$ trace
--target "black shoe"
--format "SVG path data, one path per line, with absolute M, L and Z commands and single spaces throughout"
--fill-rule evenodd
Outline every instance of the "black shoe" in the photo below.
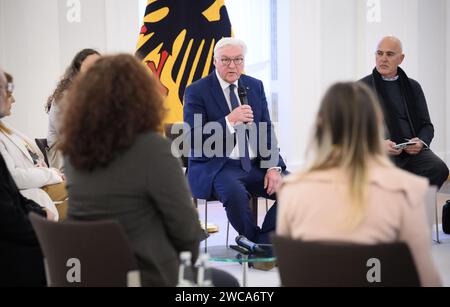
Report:
M 202 229 L 200 235 L 200 242 L 201 242 L 207 239 L 210 235 L 206 230 Z

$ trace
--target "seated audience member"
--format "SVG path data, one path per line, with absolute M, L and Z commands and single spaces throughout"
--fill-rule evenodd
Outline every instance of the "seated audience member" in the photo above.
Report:
M 12 114 L 11 113 L 12 104 L 16 101 L 13 95 L 13 77 L 5 72 L 7 83 L 7 95 L 5 104 L 0 113 L 0 151 L 12 176 L 22 195 L 32 200 L 52 212 L 56 220 L 59 218 L 64 218 L 66 207 L 67 192 L 62 174 L 56 169 L 48 168 L 44 161 L 44 158 L 40 150 L 32 140 L 23 134 L 4 123 L 1 119 Z M 56 208 L 54 202 L 62 202 Z
M 63 111 L 64 116 L 61 127 L 61 149 L 65 157 L 65 167 L 68 183 L 69 203 L 68 220 L 117 220 L 124 228 L 129 238 L 142 274 L 143 286 L 176 286 L 178 278 L 179 254 L 183 251 L 191 251 L 194 263 L 198 255 L 200 238 L 204 235 L 179 161 L 172 156 L 170 142 L 162 136 L 162 124 L 165 113 L 162 97 L 159 92 L 158 83 L 131 54 L 100 58 L 88 71 L 75 81 L 67 96 L 67 109 Z
M 423 90 L 418 82 L 409 78 L 405 72 L 400 67 L 405 57 L 401 42 L 397 37 L 389 36 L 382 39 L 377 48 L 376 55 L 376 67 L 371 75 L 365 77 L 361 81 L 373 88 L 376 92 L 381 103 L 387 129 L 385 144 L 389 154 L 396 165 L 401 168 L 412 173 L 428 178 L 431 184 L 440 187 L 447 181 L 449 173 L 448 167 L 430 148 L 434 135 L 434 128 L 430 118 L 426 100 Z M 410 140 L 416 143 L 403 149 L 394 147 L 398 144 L 404 143 Z
M 312 145 L 311 165 L 306 171 L 289 177 L 284 182 L 279 194 L 280 207 L 277 223 L 277 234 L 291 238 L 307 241 L 344 241 L 363 244 L 373 244 L 402 241 L 409 246 L 423 286 L 438 286 L 442 284 L 432 259 L 430 228 L 427 221 L 424 197 L 428 187 L 428 180 L 399 169 L 392 164 L 387 156 L 384 146 L 383 116 L 378 101 L 368 87 L 360 83 L 339 83 L 330 88 L 322 101 L 318 115 Z
M 59 118 L 60 106 L 65 95 L 75 79 L 80 73 L 86 72 L 93 63 L 100 58 L 100 54 L 96 50 L 90 49 L 84 49 L 77 53 L 54 91 L 47 101 L 46 111 L 49 115 L 49 124 L 47 140 L 48 146 L 47 154 L 49 166 L 59 169 L 62 172 L 64 172 L 63 158 L 59 150 L 57 149 L 59 129 Z
M 0 287 L 11 286 L 46 286 L 43 257 L 35 234 L 28 217 L 28 212 L 35 212 L 50 219 L 54 219 L 51 211 L 42 208 L 34 202 L 23 197 L 18 190 L 7 168 L 3 158 L 0 154 Z M 3 112 L 6 105 L 7 95 L 7 84 L 3 73 L 0 69 L 0 112 Z

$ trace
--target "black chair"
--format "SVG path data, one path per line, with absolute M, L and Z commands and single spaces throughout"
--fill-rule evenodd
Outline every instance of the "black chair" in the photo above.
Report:
M 366 245 L 337 242 L 310 242 L 290 239 L 274 235 L 272 241 L 280 273 L 282 286 L 291 287 L 395 287 L 403 286 L 414 287 L 421 286 L 417 271 L 408 246 L 404 243 L 391 243 L 372 245 Z M 380 268 L 379 275 L 381 282 L 370 282 L 368 276 L 372 275 L 370 269 L 375 268 L 374 264 L 378 263 Z
M 45 162 L 47 166 L 50 166 L 48 160 L 47 154 L 47 150 L 49 149 L 47 141 L 47 139 L 35 139 L 35 141 L 38 147 L 41 151 L 44 157 Z
M 48 285 L 52 287 L 113 287 L 140 286 L 140 277 L 132 249 L 127 237 L 121 225 L 117 221 L 71 222 L 58 223 L 49 221 L 31 212 L 30 220 L 36 232 L 45 260 Z M 69 261 L 79 260 L 80 278 L 79 282 L 70 282 L 67 277 L 71 268 L 74 264 Z

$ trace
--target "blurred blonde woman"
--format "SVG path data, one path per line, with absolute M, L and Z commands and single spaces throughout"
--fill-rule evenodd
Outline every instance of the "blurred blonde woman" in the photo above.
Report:
M 330 88 L 323 99 L 318 114 L 310 154 L 311 163 L 306 171 L 288 177 L 281 188 L 279 196 L 280 206 L 277 224 L 277 234 L 295 239 L 307 241 L 333 240 L 364 244 L 372 244 L 402 241 L 408 245 L 413 256 L 423 286 L 440 286 L 441 281 L 433 262 L 431 254 L 431 236 L 426 216 L 424 197 L 428 188 L 428 180 L 395 168 L 388 158 L 383 145 L 383 117 L 378 103 L 372 91 L 361 83 L 338 83 Z

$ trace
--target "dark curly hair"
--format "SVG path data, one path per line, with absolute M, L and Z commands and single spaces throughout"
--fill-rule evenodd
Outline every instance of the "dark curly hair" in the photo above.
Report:
M 162 124 L 166 113 L 163 96 L 159 93 L 157 80 L 147 72 L 145 68 L 137 59 L 130 55 L 122 54 L 123 55 L 110 56 L 99 59 L 88 72 L 76 80 L 69 90 L 67 98 L 62 106 L 63 119 L 61 129 L 61 141 L 60 148 L 76 169 L 89 171 L 109 165 L 113 159 L 132 146 L 139 134 L 162 131 Z
M 68 90 L 74 80 L 79 73 L 83 62 L 87 59 L 86 58 L 92 55 L 100 55 L 100 53 L 93 49 L 83 49 L 77 53 L 61 79 L 53 93 L 48 97 L 45 109 L 47 113 L 50 111 L 53 102 L 57 103 L 62 98 L 65 91 Z

